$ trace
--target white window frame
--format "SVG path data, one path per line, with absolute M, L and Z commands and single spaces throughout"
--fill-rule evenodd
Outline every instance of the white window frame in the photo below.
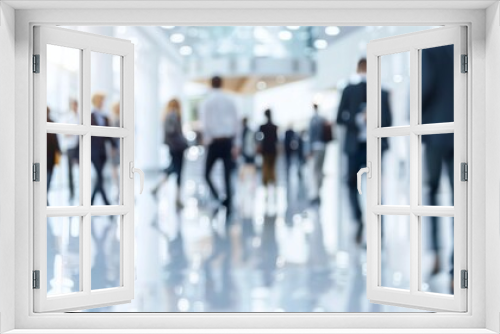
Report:
M 48 26 L 35 26 L 34 31 L 34 54 L 39 55 L 39 73 L 33 74 L 34 86 L 34 140 L 34 161 L 40 164 L 39 170 L 40 180 L 33 185 L 34 197 L 34 234 L 35 238 L 34 269 L 39 271 L 39 288 L 34 290 L 34 312 L 42 312 L 78 310 L 130 302 L 134 296 L 134 182 L 128 169 L 133 168 L 134 150 L 134 46 L 130 41 Z M 46 119 L 47 97 L 47 45 L 55 45 L 79 50 L 80 56 L 80 90 L 78 99 L 80 107 L 81 124 L 48 123 Z M 49 217 L 80 217 L 79 250 L 79 266 L 80 284 L 78 292 L 48 296 L 47 291 L 47 226 Z M 48 133 L 80 136 L 80 202 L 78 206 L 47 207 L 47 156 L 46 137 Z M 91 126 L 91 52 L 96 52 L 120 56 L 120 127 Z M 91 222 L 92 216 L 116 216 L 120 216 L 120 286 L 111 288 L 92 290 L 91 285 Z M 91 206 L 91 136 L 120 138 L 120 203 L 116 205 Z
M 484 32 L 485 9 L 462 9 L 458 10 L 442 9 L 376 9 L 327 9 L 316 7 L 312 9 L 283 9 L 268 7 L 263 4 L 257 9 L 238 9 L 208 10 L 204 8 L 177 9 L 121 10 L 105 11 L 98 9 L 31 10 L 19 11 L 16 16 L 16 74 L 19 81 L 15 85 L 20 88 L 16 95 L 16 137 L 19 141 L 15 150 L 27 153 L 16 157 L 16 190 L 18 191 L 16 205 L 16 328 L 64 328 L 67 334 L 69 329 L 128 328 L 194 328 L 193 332 L 202 332 L 211 328 L 269 328 L 286 332 L 285 328 L 308 328 L 310 332 L 338 328 L 399 328 L 398 333 L 406 328 L 469 328 L 468 332 L 482 332 L 473 328 L 485 328 L 485 291 L 484 236 L 485 226 L 483 205 L 484 199 L 480 182 L 474 184 L 474 180 L 485 180 L 482 175 L 483 159 L 478 160 L 478 169 L 474 168 L 474 154 L 482 153 L 482 128 L 480 122 L 472 123 L 472 116 L 485 117 L 483 94 L 485 87 L 484 72 L 480 71 L 484 63 Z M 469 272 L 468 311 L 464 313 L 398 314 L 327 313 L 323 314 L 156 314 L 133 313 L 123 314 L 33 314 L 33 302 L 31 285 L 33 212 L 29 209 L 32 205 L 32 185 L 29 179 L 31 163 L 33 125 L 31 119 L 33 111 L 30 102 L 33 95 L 30 69 L 32 49 L 32 29 L 34 25 L 44 24 L 61 25 L 165 25 L 173 25 L 382 25 L 464 25 L 468 27 L 469 40 L 468 51 L 470 60 L 469 70 L 472 74 L 476 68 L 479 74 L 468 76 L 468 131 L 471 135 L 468 144 L 470 159 L 468 218 L 472 223 L 468 225 Z M 474 234 L 470 227 L 474 223 Z
M 368 71 L 367 78 L 367 160 L 371 175 L 367 180 L 367 208 L 366 212 L 367 230 L 367 297 L 373 302 L 394 305 L 408 305 L 425 310 L 466 311 L 467 290 L 461 287 L 461 270 L 467 270 L 467 249 L 463 246 L 467 244 L 466 226 L 467 192 L 468 182 L 461 181 L 461 163 L 467 163 L 467 133 L 466 129 L 467 101 L 467 73 L 462 73 L 461 56 L 467 54 L 466 28 L 461 26 L 452 26 L 370 41 L 367 50 Z M 454 217 L 454 251 L 454 295 L 421 292 L 421 249 L 422 245 L 421 222 L 422 216 Z M 421 78 L 422 74 L 421 57 L 421 50 L 437 47 L 453 44 L 454 121 L 446 123 L 421 124 Z M 421 135 L 454 133 L 454 206 L 432 206 L 422 205 L 422 158 Z M 383 287 L 381 283 L 381 219 L 382 215 L 404 215 L 409 217 L 410 231 L 410 285 L 408 290 Z M 410 117 L 408 125 L 389 127 L 381 127 L 382 115 L 380 97 L 381 87 L 381 57 L 409 51 L 410 59 Z M 410 171 L 409 200 L 408 205 L 382 205 L 381 196 L 382 158 L 380 144 L 381 137 L 405 136 L 409 138 L 410 145 L 409 160 Z

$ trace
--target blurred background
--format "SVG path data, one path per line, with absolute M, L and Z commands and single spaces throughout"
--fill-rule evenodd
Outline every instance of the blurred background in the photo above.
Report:
M 353 175 L 366 164 L 365 105 L 355 97 L 366 94 L 363 60 L 370 40 L 430 29 L 435 27 L 351 26 L 91 26 L 66 28 L 131 40 L 135 47 L 135 166 L 146 172 L 145 191 L 135 201 L 135 298 L 132 303 L 91 310 L 105 312 L 408 312 L 417 310 L 371 304 L 366 296 L 365 196 L 357 196 Z M 80 51 L 57 46 L 48 46 L 48 122 L 81 123 L 81 103 L 78 99 L 80 72 Z M 61 217 L 48 219 L 48 295 L 57 295 L 79 290 L 79 217 Z M 422 291 L 452 294 L 453 218 L 422 218 Z M 56 153 L 48 161 L 48 206 L 79 205 L 80 137 L 64 135 L 48 135 L 48 148 Z M 92 125 L 120 127 L 120 57 L 92 52 L 91 65 Z M 92 218 L 92 290 L 120 286 L 120 216 Z M 202 115 L 210 109 L 212 76 L 222 77 L 222 95 L 231 102 L 237 121 L 231 137 L 233 147 L 227 166 L 216 160 L 210 175 L 220 195 L 219 201 L 212 195 L 205 178 L 207 155 L 217 136 L 210 143 L 207 128 L 217 133 L 218 122 L 207 124 Z M 409 289 L 409 216 L 382 216 L 382 286 Z M 382 56 L 381 69 L 383 111 L 382 126 L 409 125 L 409 53 Z M 94 205 L 120 204 L 120 140 L 92 137 L 92 201 Z M 450 158 L 438 144 L 448 141 L 450 135 L 435 135 L 423 142 L 422 202 L 432 205 L 453 205 Z M 382 204 L 409 204 L 409 139 L 403 136 L 382 140 Z M 230 184 L 232 201 L 227 200 L 226 182 Z M 219 128 L 228 129 L 226 120 L 221 118 Z

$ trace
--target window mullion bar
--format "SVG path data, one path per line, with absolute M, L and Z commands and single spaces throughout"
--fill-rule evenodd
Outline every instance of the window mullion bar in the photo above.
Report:
M 128 129 L 112 127 L 98 126 L 92 126 L 90 130 L 91 134 L 94 136 L 106 137 L 119 138 L 123 138 L 127 137 L 130 133 Z
M 380 127 L 373 130 L 374 135 L 379 138 L 385 137 L 402 136 L 406 136 L 410 134 L 411 128 L 408 126 L 396 126 L 394 127 Z
M 452 133 L 454 132 L 455 124 L 452 122 L 448 122 L 446 123 L 424 124 L 416 125 L 414 129 L 414 132 L 419 135 L 438 134 L 443 134 Z
M 410 87 L 410 126 L 411 130 L 409 135 L 410 137 L 410 204 L 411 208 L 418 206 L 419 186 L 419 159 L 418 136 L 414 131 L 418 124 L 419 106 L 419 57 L 418 50 L 414 48 L 410 50 L 410 76 L 411 80 Z M 417 293 L 420 279 L 419 250 L 419 237 L 418 218 L 410 209 L 410 292 L 413 294 Z
M 89 210 L 83 218 L 82 224 L 81 245 L 81 268 L 80 272 L 82 277 L 83 282 L 82 286 L 85 293 L 90 293 L 91 289 L 91 217 L 90 213 L 91 199 L 91 136 L 90 132 L 91 120 L 90 90 L 91 82 L 91 55 L 89 48 L 83 50 L 82 65 L 82 88 L 81 92 L 82 96 L 82 125 L 87 128 L 87 132 L 83 136 L 81 153 L 82 183 L 81 191 L 82 205 Z
M 129 213 L 131 209 L 129 207 L 122 205 L 108 205 L 106 206 L 93 206 L 90 208 L 90 212 L 92 216 L 98 216 L 123 215 Z

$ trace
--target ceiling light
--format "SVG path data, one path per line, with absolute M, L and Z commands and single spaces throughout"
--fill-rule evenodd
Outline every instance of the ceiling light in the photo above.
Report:
M 317 49 L 325 49 L 328 45 L 327 41 L 322 39 L 319 39 L 314 42 L 314 47 Z
M 172 34 L 170 37 L 171 42 L 176 43 L 180 43 L 184 42 L 185 38 L 185 36 L 183 34 L 179 33 L 174 33 L 176 34 Z
M 263 90 L 267 88 L 267 86 L 266 82 L 262 81 L 258 81 L 260 82 L 257 82 L 256 87 L 259 90 Z
M 181 47 L 180 46 L 179 53 L 184 56 L 188 56 L 192 54 L 192 48 L 189 46 L 185 45 Z
M 164 29 L 165 29 L 169 30 L 175 28 L 175 26 L 160 26 Z
M 287 30 L 282 30 L 284 31 L 280 31 L 278 35 L 280 39 L 286 41 L 291 40 L 293 36 L 291 32 Z
M 297 30 L 301 27 L 299 26 L 288 26 L 286 27 L 290 30 Z
M 325 28 L 325 33 L 330 36 L 335 36 L 339 34 L 340 32 L 340 28 L 336 26 L 329 26 Z

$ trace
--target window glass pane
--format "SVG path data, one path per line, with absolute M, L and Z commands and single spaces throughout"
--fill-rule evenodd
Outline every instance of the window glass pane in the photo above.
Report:
M 91 52 L 91 107 L 92 109 L 91 124 L 98 126 L 107 126 L 120 127 L 120 100 L 121 78 L 121 57 L 116 55 L 107 54 L 95 52 Z
M 91 205 L 115 205 L 120 204 L 120 150 L 119 148 L 121 139 L 117 138 L 93 136 L 91 139 L 91 157 L 92 165 L 91 174 L 92 190 Z
M 47 205 L 52 206 L 65 206 L 80 205 L 80 155 L 79 151 L 80 143 L 80 136 L 74 135 L 52 134 L 47 134 Z
M 454 134 L 437 134 L 433 135 L 422 135 L 422 205 L 454 206 L 454 201 L 453 191 L 454 187 Z
M 410 145 L 409 136 L 399 136 L 397 137 L 382 138 L 380 142 L 382 153 L 382 165 L 381 169 L 382 173 L 381 191 L 382 197 L 380 202 L 384 205 L 409 205 L 409 195 L 410 184 L 409 180 L 410 166 L 409 157 Z
M 81 124 L 80 101 L 80 85 L 81 75 L 80 71 L 81 51 L 82 50 L 52 45 L 47 45 L 47 105 L 50 110 L 48 117 L 52 122 L 74 124 Z
M 422 124 L 449 122 L 454 122 L 454 60 L 453 58 L 454 48 L 453 44 L 447 46 L 443 46 L 421 50 L 421 65 L 422 69 L 421 76 L 421 116 Z
M 120 277 L 121 270 L 120 266 L 121 248 L 121 216 L 93 216 L 91 222 L 92 244 L 92 258 L 91 281 L 91 290 L 117 287 L 121 286 Z
M 402 289 L 410 289 L 410 225 L 409 216 L 405 215 L 387 215 L 385 216 L 380 216 L 381 222 L 381 286 L 386 287 Z
M 47 219 L 47 294 L 50 296 L 70 293 L 80 291 L 80 235 L 81 217 L 51 217 Z
M 421 291 L 448 294 L 453 294 L 454 264 L 453 266 L 454 252 L 454 224 L 452 217 L 421 217 L 421 238 L 422 242 L 421 247 Z
M 380 76 L 382 89 L 380 97 L 381 115 L 381 127 L 409 125 L 409 121 L 410 73 L 410 52 L 403 52 L 394 54 L 386 55 L 380 57 L 381 66 L 380 67 Z

